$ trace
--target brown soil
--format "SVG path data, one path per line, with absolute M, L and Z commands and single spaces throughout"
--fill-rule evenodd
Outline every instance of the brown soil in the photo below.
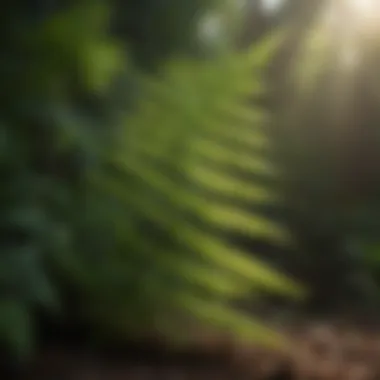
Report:
M 30 380 L 191 380 L 249 380 L 380 380 L 380 332 L 374 329 L 323 323 L 308 323 L 308 325 L 282 329 L 284 334 L 289 340 L 289 344 L 285 350 L 266 349 L 249 344 L 238 343 L 223 337 L 204 339 L 198 345 L 181 352 L 164 352 L 162 347 L 156 347 L 157 351 L 151 350 L 138 354 L 131 352 L 116 356 L 84 353 L 50 347 L 36 359 L 30 372 L 25 379 Z

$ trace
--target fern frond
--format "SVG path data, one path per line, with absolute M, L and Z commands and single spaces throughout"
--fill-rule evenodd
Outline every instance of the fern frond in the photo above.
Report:
M 252 91 L 263 92 L 262 84 L 257 80 L 257 64 L 250 52 L 224 56 L 211 62 L 185 61 L 170 62 L 159 78 L 143 77 L 144 91 L 135 113 L 127 119 L 124 136 L 120 140 L 120 149 L 111 153 L 110 165 L 118 171 L 123 179 L 118 180 L 108 173 L 93 176 L 93 183 L 106 194 L 110 194 L 134 214 L 130 220 L 146 220 L 159 228 L 161 240 L 148 243 L 150 236 L 146 235 L 146 242 L 142 242 L 143 230 L 134 239 L 127 228 L 125 242 L 135 254 L 145 258 L 155 275 L 155 286 L 180 309 L 186 305 L 203 320 L 211 318 L 221 324 L 243 328 L 244 334 L 255 329 L 245 317 L 229 309 L 227 301 L 249 295 L 255 289 L 264 289 L 283 294 L 298 296 L 304 294 L 294 282 L 279 274 L 221 237 L 222 233 L 242 232 L 251 237 L 259 236 L 283 244 L 289 241 L 289 237 L 282 227 L 263 217 L 243 209 L 241 202 L 254 204 L 280 202 L 275 193 L 261 184 L 242 178 L 240 174 L 276 177 L 277 171 L 264 155 L 268 141 L 259 123 L 266 119 L 264 114 L 250 107 L 247 100 Z M 221 304 L 212 302 L 221 299 L 226 300 Z M 202 294 L 209 295 L 202 302 Z

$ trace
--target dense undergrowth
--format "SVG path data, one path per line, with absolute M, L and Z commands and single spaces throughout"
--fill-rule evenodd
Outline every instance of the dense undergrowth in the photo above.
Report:
M 260 69 L 274 45 L 271 40 L 240 54 L 224 47 L 214 56 L 201 59 L 177 57 L 157 66 L 154 74 L 143 72 L 134 48 L 126 48 L 136 36 L 125 31 L 111 34 L 115 3 L 82 1 L 72 6 L 57 8 L 36 17 L 24 3 L 7 7 L 2 30 L 3 60 L 0 67 L 3 95 L 0 107 L 3 185 L 1 198 L 0 337 L 6 348 L 23 357 L 30 355 L 39 339 L 42 313 L 44 325 L 59 326 L 69 320 L 75 325 L 88 327 L 95 336 L 150 334 L 186 340 L 184 329 L 198 321 L 220 328 L 226 328 L 245 337 L 277 343 L 273 333 L 230 307 L 230 301 L 250 294 L 263 288 L 283 294 L 300 294 L 300 289 L 291 281 L 275 272 L 222 238 L 230 231 L 242 231 L 246 234 L 286 243 L 287 235 L 282 228 L 254 213 L 245 212 L 243 205 L 279 201 L 270 189 L 251 179 L 258 175 L 275 176 L 276 172 L 265 156 L 266 141 L 262 133 L 267 115 L 245 102 L 252 94 L 260 95 L 265 88 L 260 80 Z

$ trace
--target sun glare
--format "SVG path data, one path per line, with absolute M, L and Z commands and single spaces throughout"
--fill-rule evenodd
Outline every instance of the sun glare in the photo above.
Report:
M 365 15 L 369 15 L 374 11 L 376 11 L 378 0 L 346 0 L 346 1 L 350 7 L 351 6 L 353 10 L 354 10 Z
M 348 18 L 344 21 L 353 27 L 360 28 L 362 32 L 374 32 L 379 35 L 380 31 L 380 0 L 339 0 L 341 4 L 343 12 L 345 12 Z
M 324 21 L 321 21 L 320 28 L 324 26 L 335 43 L 339 52 L 339 59 L 344 69 L 353 69 L 360 61 L 360 57 L 365 50 L 371 49 L 378 45 L 380 38 L 380 0 L 330 0 L 324 12 Z
M 376 67 L 377 58 L 380 54 L 380 0 L 327 0 L 318 10 L 313 21 L 300 45 L 298 60 L 299 64 L 295 66 L 295 76 L 299 81 L 300 93 L 307 94 L 319 88 L 319 83 L 325 87 L 325 93 L 329 103 L 331 118 L 336 119 L 338 125 L 344 126 L 346 117 L 356 95 L 357 87 L 363 78 L 374 78 L 373 83 L 369 83 L 369 91 L 378 91 L 378 85 L 376 73 Z

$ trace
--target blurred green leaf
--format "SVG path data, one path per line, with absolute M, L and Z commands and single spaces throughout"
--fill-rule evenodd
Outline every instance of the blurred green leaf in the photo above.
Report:
M 30 311 L 28 307 L 24 302 L 19 300 L 9 299 L 3 297 L 0 301 L 0 340 L 6 342 L 15 355 L 23 359 L 31 354 L 33 349 L 33 325 L 31 319 Z

